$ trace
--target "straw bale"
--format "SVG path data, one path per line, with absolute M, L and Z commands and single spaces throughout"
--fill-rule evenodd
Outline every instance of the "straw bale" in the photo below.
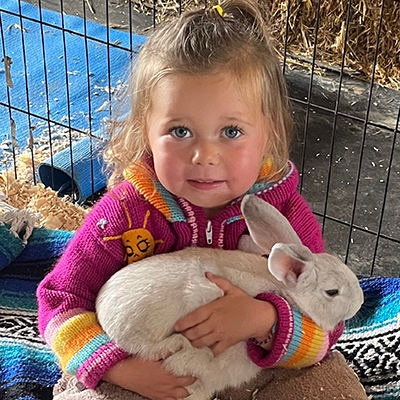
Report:
M 382 8 L 381 1 L 371 0 L 354 0 L 351 5 L 349 24 L 347 35 L 347 45 L 344 63 L 345 68 L 358 72 L 361 79 L 371 80 L 372 75 Z M 375 71 L 375 81 L 380 84 L 400 89 L 400 2 L 386 1 L 383 9 L 382 24 L 380 35 L 377 60 Z M 340 66 L 342 62 L 343 50 L 345 46 L 346 24 L 348 1 L 340 0 L 321 1 L 320 7 L 317 43 L 316 60 L 334 66 Z M 290 53 L 312 58 L 315 39 L 318 0 L 292 0 L 289 12 L 289 25 L 287 42 Z M 284 47 L 287 15 L 287 2 L 266 0 L 270 5 L 271 18 L 273 32 L 279 43 L 282 52 Z
M 289 62 L 299 56 L 308 60 L 312 60 L 315 37 L 318 0 L 291 0 L 288 11 L 288 0 L 258 0 L 265 8 L 273 36 L 277 39 L 279 51 L 284 52 L 287 19 L 289 24 L 287 42 L 287 49 L 290 55 Z M 370 80 L 372 76 L 378 34 L 382 0 L 352 0 L 351 5 L 350 20 L 347 36 L 347 47 L 344 62 L 345 72 L 356 72 L 359 78 L 366 80 Z M 320 0 L 319 23 L 317 41 L 316 62 L 329 66 L 338 71 L 342 62 L 343 50 L 345 45 L 346 23 L 348 0 L 336 0 L 324 1 Z M 380 84 L 397 89 L 400 87 L 400 1 L 387 0 L 384 7 L 377 60 L 374 81 Z M 160 22 L 177 15 L 179 11 L 179 3 L 175 0 L 156 0 L 156 21 Z M 149 14 L 153 13 L 153 3 L 149 1 L 137 0 L 134 3 L 137 10 Z M 182 0 L 182 9 L 192 8 L 193 6 L 204 7 L 204 0 Z M 210 5 L 216 2 L 211 0 Z M 286 17 L 289 11 L 289 19 Z

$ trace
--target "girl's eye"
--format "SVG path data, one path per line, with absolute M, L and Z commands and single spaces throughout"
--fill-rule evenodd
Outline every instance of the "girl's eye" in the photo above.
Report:
M 242 135 L 242 131 L 237 127 L 231 126 L 223 129 L 223 134 L 226 138 L 233 139 L 234 139 Z
M 191 133 L 190 132 L 187 128 L 182 126 L 183 127 L 175 127 L 170 130 L 170 131 L 175 137 L 180 138 L 186 138 L 191 137 Z

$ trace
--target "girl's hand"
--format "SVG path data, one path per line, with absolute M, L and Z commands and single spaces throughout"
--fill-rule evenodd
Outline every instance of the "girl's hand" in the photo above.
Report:
M 191 342 L 194 347 L 201 348 L 206 346 L 210 347 L 215 356 L 221 353 L 231 346 L 253 337 L 260 338 L 266 338 L 274 323 L 277 317 L 277 313 L 274 307 L 271 303 L 258 300 L 253 298 L 238 287 L 233 285 L 222 277 L 207 273 L 207 278 L 221 288 L 224 292 L 224 296 L 195 310 L 176 322 L 174 327 L 176 331 L 181 333 Z
M 103 376 L 103 380 L 139 394 L 153 400 L 175 400 L 182 399 L 190 395 L 185 388 L 191 385 L 197 380 L 193 377 L 183 376 L 178 377 L 169 372 L 164 369 L 162 360 L 156 361 L 145 360 L 141 358 L 133 356 L 118 363 L 114 366 Z

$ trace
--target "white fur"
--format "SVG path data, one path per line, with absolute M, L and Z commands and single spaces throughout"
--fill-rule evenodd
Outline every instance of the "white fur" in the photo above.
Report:
M 337 257 L 327 254 L 312 254 L 301 242 L 287 220 L 274 207 L 254 196 L 246 196 L 242 203 L 242 209 L 252 240 L 245 236 L 240 242 L 240 247 L 252 253 L 236 250 L 232 251 L 201 248 L 189 248 L 172 253 L 156 255 L 127 266 L 112 276 L 99 293 L 96 305 L 99 322 L 109 337 L 127 352 L 155 360 L 166 357 L 165 367 L 178 375 L 193 375 L 199 379 L 188 389 L 191 393 L 190 400 L 207 400 L 215 393 L 229 386 L 237 387 L 255 377 L 260 368 L 248 358 L 244 341 L 231 347 L 215 358 L 209 348 L 195 349 L 183 335 L 174 332 L 173 326 L 178 319 L 201 306 L 224 295 L 223 291 L 205 277 L 207 271 L 222 276 L 252 296 L 265 292 L 273 292 L 283 297 L 323 328 L 330 330 L 339 322 L 352 317 L 359 309 L 363 301 L 363 295 L 356 277 Z M 326 290 L 339 290 L 338 296 L 329 296 Z M 268 260 L 255 253 L 260 251 L 269 255 Z
M 33 231 L 36 221 L 41 217 L 41 213 L 34 213 L 29 210 L 25 209 L 19 209 L 14 207 L 3 201 L 0 201 L 0 210 L 4 210 L 4 213 L 0 217 L 0 225 L 11 224 L 9 231 L 18 239 L 23 232 L 22 238 L 22 242 L 25 246 Z M 4 194 L 0 191 L 0 200 L 5 198 L 6 199 Z

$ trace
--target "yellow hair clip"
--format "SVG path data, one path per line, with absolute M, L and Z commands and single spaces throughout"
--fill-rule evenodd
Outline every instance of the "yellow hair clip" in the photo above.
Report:
M 216 5 L 212 7 L 212 10 L 215 10 L 213 9 L 217 10 L 217 11 L 222 18 L 224 15 L 222 7 L 220 5 Z

